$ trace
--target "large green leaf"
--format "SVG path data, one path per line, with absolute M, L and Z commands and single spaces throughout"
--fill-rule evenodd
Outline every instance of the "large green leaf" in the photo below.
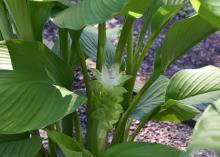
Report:
M 178 157 L 180 154 L 182 152 L 174 148 L 172 148 L 168 146 L 157 144 L 142 143 L 136 142 L 131 142 L 129 143 L 125 143 L 113 146 L 102 154 L 101 157 Z
M 75 110 L 78 103 L 82 104 L 82 100 L 71 92 L 61 87 L 52 84 L 46 81 L 42 80 L 32 80 L 23 74 L 22 75 L 16 74 L 12 72 L 0 70 L 0 83 L 1 87 L 0 92 L 1 96 L 0 105 L 1 110 L 0 112 L 1 116 L 0 121 L 1 124 L 0 129 L 0 133 L 5 134 L 18 133 L 26 131 L 38 129 L 44 127 L 57 121 Z
M 66 157 L 93 157 L 93 155 L 87 151 L 85 149 L 84 151 L 82 150 L 77 142 L 74 142 L 72 138 L 64 134 L 54 131 L 47 130 L 48 135 L 51 140 L 59 146 L 59 147 L 62 151 L 65 156 Z
M 73 79 L 72 72 L 71 68 L 64 62 L 55 55 L 46 46 L 39 42 L 27 42 L 19 40 L 9 40 L 11 41 L 6 41 L 6 43 L 10 56 L 14 71 L 15 70 L 21 72 L 28 73 L 35 79 L 45 79 L 49 80 L 57 85 L 60 85 L 68 88 L 71 87 Z M 0 44 L 4 47 L 4 43 Z M 3 58 L 2 55 L 1 58 Z
M 58 14 L 53 18 L 53 22 L 57 25 L 62 28 L 75 29 L 80 29 L 88 25 L 92 24 L 101 23 L 114 16 L 118 14 L 122 7 L 127 3 L 128 3 L 127 0 L 119 0 L 115 1 L 111 0 L 86 0 L 74 5 Z
M 182 103 L 175 100 L 170 99 L 164 103 L 161 107 L 161 111 L 152 118 L 159 121 L 168 121 L 177 122 L 181 122 L 185 120 L 188 120 L 195 117 L 200 111 L 194 107 L 193 106 Z
M 200 16 L 209 22 L 214 26 L 218 28 L 219 30 L 220 26 L 220 22 L 219 24 L 220 18 L 220 1 L 216 0 L 190 0 L 193 6 L 196 10 Z
M 8 139 L 7 141 L 5 138 L 4 142 L 0 141 L 0 151 L 1 157 L 36 157 L 41 147 L 41 139 L 38 137 L 35 136 L 29 139 L 28 138 L 26 139 L 14 140 L 14 141 L 9 138 Z
M 157 8 L 154 14 L 153 15 L 152 19 L 151 28 L 152 35 L 157 35 L 171 19 L 180 11 L 180 9 L 184 7 L 185 3 L 185 1 L 183 0 L 174 0 L 176 1 L 170 0 L 160 0 L 156 2 L 155 1 L 154 7 Z M 153 10 L 154 12 L 154 9 Z
M 34 38 L 33 30 L 31 22 L 31 18 L 29 12 L 27 2 L 28 4 L 27 0 L 4 0 L 5 3 L 13 20 L 16 27 L 16 30 L 18 34 L 18 37 L 25 40 L 33 40 Z
M 42 4 L 43 6 L 43 3 L 46 3 L 51 5 L 52 2 L 52 5 L 62 5 L 63 7 L 66 6 L 67 7 L 71 5 L 70 1 L 66 0 L 29 0 L 27 1 L 34 2 L 38 2 Z
M 9 17 L 5 6 L 3 0 L 0 0 L 0 41 L 2 37 L 2 41 L 4 37 L 5 41 L 6 40 L 11 38 L 12 36 L 11 26 L 9 21 Z
M 207 22 L 197 15 L 190 18 L 178 22 L 171 27 L 167 34 L 164 42 L 162 46 L 159 50 L 156 55 L 155 65 L 155 69 L 158 70 L 165 71 L 170 64 L 174 62 L 177 58 L 184 54 L 187 50 L 191 48 L 196 44 L 209 35 L 216 31 L 217 30 L 213 27 Z
M 95 61 L 96 61 L 97 57 L 98 39 L 98 31 L 96 28 L 89 26 L 88 25 L 83 31 L 80 37 L 80 41 L 82 49 L 86 56 L 87 57 Z M 105 62 L 107 65 L 111 65 L 113 62 L 114 57 L 116 48 L 110 40 L 112 39 L 108 38 L 107 40 L 106 47 L 106 57 Z M 59 37 L 58 37 L 54 45 L 53 50 L 59 57 L 60 55 L 60 50 Z M 70 51 L 71 51 L 71 47 L 72 41 L 70 37 L 68 39 L 68 43 Z M 75 56 L 74 58 L 73 56 L 74 62 L 78 62 L 78 60 Z M 77 66 L 80 64 L 78 63 L 79 64 L 74 64 Z
M 0 143 L 4 143 L 9 142 L 17 141 L 26 139 L 30 137 L 30 133 L 28 132 L 24 132 L 26 133 L 18 134 L 11 134 L 13 135 L 1 134 L 0 137 Z
M 188 0 L 159 0 L 159 3 L 161 3 L 165 5 L 178 5 L 186 2 Z
M 194 129 L 192 137 L 192 142 L 189 147 L 189 150 L 194 153 L 195 152 L 202 149 L 211 149 L 215 151 L 219 156 L 220 154 L 219 144 L 220 142 L 220 100 L 218 100 L 208 107 L 202 116 L 198 121 Z
M 28 4 L 30 13 L 33 30 L 34 36 L 36 40 L 41 41 L 42 39 L 42 33 L 45 23 L 51 15 L 52 9 L 55 7 L 59 7 L 60 9 L 64 9 L 70 6 L 72 4 L 67 0 L 28 0 L 29 2 Z
M 153 0 L 130 0 L 129 2 L 120 12 L 121 15 L 125 15 L 130 12 L 132 12 L 140 14 L 144 13 L 147 9 L 153 2 Z
M 54 7 L 59 7 L 63 9 L 68 7 L 70 6 L 70 2 L 68 2 L 68 0 L 21 0 L 4 0 L 11 15 L 15 24 L 17 33 L 18 33 L 18 37 L 25 40 L 35 40 L 42 41 L 42 33 L 45 23 L 50 15 L 53 8 Z
M 82 154 L 81 149 L 78 143 L 74 142 L 72 138 L 66 135 L 55 131 L 51 131 L 47 130 L 48 136 L 50 139 L 58 145 L 66 157 L 82 157 Z
M 132 11 L 137 12 L 144 11 L 148 8 L 152 1 L 153 0 L 139 0 L 138 2 L 134 0 L 84 0 L 77 4 L 72 6 L 69 8 L 55 15 L 54 19 L 53 17 L 53 22 L 57 25 L 62 28 L 74 29 L 75 30 L 80 29 L 88 25 L 100 23 L 102 23 L 111 18 L 115 16 L 120 14 L 127 15 L 129 11 Z
M 0 134 L 10 134 L 23 132 L 41 128 L 53 123 L 75 110 L 85 99 L 77 96 L 70 91 L 58 85 L 70 85 L 71 81 L 72 81 L 71 70 L 64 62 L 57 57 L 45 46 L 37 42 L 25 42 L 16 40 L 14 41 L 7 41 L 6 44 L 8 48 L 14 70 L 0 70 L 0 93 L 1 97 L 0 102 L 0 115 L 1 113 L 0 122 L 1 123 L 0 130 Z M 5 56 L 0 55 L 0 59 Z
M 97 57 L 98 39 L 98 33 L 97 29 L 96 29 L 92 27 L 86 27 L 82 33 L 80 38 L 80 42 L 83 50 L 86 55 L 87 56 L 92 59 L 96 61 Z M 112 42 L 108 38 L 106 45 L 106 61 L 105 59 L 106 64 L 111 65 L 113 62 L 114 57 L 116 48 L 115 47 Z
M 215 98 L 216 98 L 216 94 L 212 94 L 213 92 L 218 91 L 220 90 L 220 69 L 216 67 L 212 66 L 208 66 L 198 69 L 189 69 L 183 70 L 179 72 L 172 77 L 169 85 L 167 90 L 166 97 L 168 99 L 172 99 L 180 101 L 184 103 L 198 104 L 199 103 L 206 101 L 206 103 L 208 102 L 212 102 L 214 97 Z M 196 99 L 196 97 L 202 95 L 203 99 Z M 194 98 L 190 100 L 192 101 L 187 101 L 187 99 L 192 97 Z M 210 94 L 210 91 L 212 95 L 208 95 Z
M 167 88 L 166 97 L 166 102 L 163 106 L 163 108 L 160 114 L 160 118 L 162 119 L 166 118 L 164 116 L 170 117 L 177 118 L 176 120 L 183 120 L 191 118 L 196 114 L 196 111 L 194 107 L 193 109 L 193 105 L 196 105 L 204 103 L 210 103 L 219 98 L 220 96 L 220 69 L 216 67 L 212 66 L 208 66 L 203 68 L 197 69 L 191 69 L 183 70 L 174 75 L 171 79 L 169 84 Z M 191 112 L 191 117 L 190 115 Z
M 162 76 L 157 79 L 152 85 L 143 95 L 137 106 L 134 110 L 131 115 L 132 118 L 136 119 L 141 120 L 145 117 L 150 115 L 156 108 L 165 102 L 165 100 L 166 90 L 170 80 L 163 76 Z

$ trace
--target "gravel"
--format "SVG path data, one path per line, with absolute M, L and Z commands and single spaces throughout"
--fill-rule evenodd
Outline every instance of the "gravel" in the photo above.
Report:
M 193 128 L 186 124 L 181 123 L 161 122 L 151 121 L 147 123 L 135 140 L 140 141 L 148 142 L 165 144 L 170 146 L 175 147 L 181 150 L 186 150 L 190 140 Z M 199 68 L 208 65 L 214 65 L 220 68 L 220 32 L 217 32 L 197 45 L 180 58 L 172 65 L 169 68 L 166 72 L 166 76 L 170 77 L 182 69 L 191 68 Z M 163 41 L 166 32 L 170 25 L 184 17 L 186 17 L 194 11 L 189 7 L 184 9 L 187 10 L 187 14 L 183 12 L 175 18 L 161 34 L 153 44 L 149 52 L 144 61 L 138 74 L 138 81 L 143 83 L 148 79 L 151 74 L 153 70 L 153 62 L 156 50 L 159 48 Z M 43 34 L 45 41 L 50 44 L 54 42 L 57 36 L 58 31 L 55 25 L 49 20 L 45 26 L 45 30 Z M 74 91 L 84 91 L 85 87 L 81 73 L 79 68 L 75 75 L 75 79 L 73 87 Z M 123 22 L 122 18 L 118 17 L 109 21 L 107 25 L 108 29 L 120 28 Z M 79 115 L 81 119 L 82 124 L 82 128 L 84 128 L 84 134 L 85 136 L 86 116 L 86 110 L 84 106 L 79 109 Z M 138 33 L 141 29 L 142 18 L 135 21 L 134 32 L 134 38 L 137 42 Z M 216 157 L 214 153 L 204 150 L 193 156 L 195 157 Z M 134 121 L 131 128 L 131 132 L 137 127 L 139 123 L 138 121 Z M 117 42 L 116 38 L 113 42 Z M 146 35 L 145 42 L 147 39 Z

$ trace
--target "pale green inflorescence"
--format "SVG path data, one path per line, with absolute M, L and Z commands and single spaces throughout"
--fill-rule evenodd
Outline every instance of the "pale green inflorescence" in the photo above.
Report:
M 115 64 L 108 68 L 107 66 L 103 66 L 102 71 L 102 72 L 97 71 L 99 70 L 93 70 L 93 74 L 94 74 L 97 80 L 96 80 L 92 82 L 93 96 L 92 101 L 93 99 L 93 103 L 95 106 L 95 111 L 93 112 L 93 116 L 99 121 L 100 125 L 99 127 L 100 131 L 104 133 L 108 130 L 112 128 L 115 123 L 119 120 L 120 115 L 123 111 L 123 108 L 120 103 L 123 101 L 123 94 L 127 92 L 125 88 L 122 86 L 126 80 L 128 80 L 130 77 L 122 72 L 120 74 L 120 70 L 119 65 Z M 104 135 L 101 133 L 100 136 Z

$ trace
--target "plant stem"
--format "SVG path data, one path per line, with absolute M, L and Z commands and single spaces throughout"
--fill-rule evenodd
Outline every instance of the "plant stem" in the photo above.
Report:
M 83 148 L 83 141 L 82 132 L 80 124 L 80 120 L 79 120 L 77 112 L 74 112 L 73 115 L 75 127 L 76 137 L 77 142 L 80 144 L 81 148 Z
M 135 68 L 134 72 L 137 73 L 145 57 L 149 51 L 150 48 L 154 40 L 155 40 L 155 36 L 151 36 L 144 47 L 142 53 L 141 51 L 141 55 L 142 56 L 138 57 L 137 62 L 135 66 Z
M 127 52 L 126 67 L 126 73 L 127 75 L 131 75 L 133 70 L 133 25 L 132 23 L 131 30 L 129 32 L 127 44 Z
M 68 63 L 70 62 L 70 57 L 68 51 L 68 33 L 67 29 L 59 28 L 59 34 L 60 50 L 60 55 L 65 62 Z
M 131 79 L 125 84 L 125 88 L 126 88 L 128 92 L 125 96 L 125 101 L 123 102 L 123 106 L 126 110 L 127 109 L 130 101 L 131 101 L 133 94 L 133 92 L 137 75 L 137 73 L 140 67 L 140 63 L 138 63 L 136 66 L 136 62 L 140 62 L 140 61 L 142 62 L 144 58 L 143 59 L 138 61 L 139 57 L 139 52 L 143 43 L 145 36 L 146 33 L 150 23 L 151 18 L 151 11 L 149 8 L 144 17 L 144 19 L 142 29 L 139 35 L 138 42 L 135 50 L 133 59 L 133 63 L 130 63 L 134 69 L 132 69 L 132 72 L 134 72 L 129 74 L 132 75 L 132 79 Z M 152 43 L 150 39 L 147 43 L 147 47 L 145 44 L 145 46 L 144 54 L 145 56 L 150 47 Z M 128 44 L 129 46 L 129 43 Z M 142 53 L 143 55 L 143 52 Z
M 46 149 L 42 146 L 40 151 L 44 154 L 44 157 L 52 157 L 50 153 L 49 153 L 47 149 Z
M 73 52 L 69 51 L 68 38 L 68 30 L 66 29 L 59 28 L 59 33 L 60 49 L 60 55 L 63 60 L 68 64 L 71 66 L 72 62 L 72 56 L 71 58 Z M 63 133 L 71 137 L 73 137 L 73 121 L 74 113 L 72 113 L 68 115 L 62 120 L 62 127 L 63 129 L 62 128 Z M 68 88 L 70 91 L 71 89 L 71 87 L 65 87 Z
M 134 109 L 141 98 L 142 96 L 157 78 L 160 76 L 161 72 L 159 70 L 157 73 L 157 71 L 153 73 L 150 79 L 146 82 L 144 86 L 140 91 L 134 98 L 131 102 L 128 108 L 124 114 L 122 115 L 116 128 L 114 136 L 112 141 L 112 145 L 119 143 L 123 135 L 124 129 L 125 131 L 126 124 L 130 114 L 132 111 Z
M 91 91 L 89 75 L 87 69 L 84 55 L 82 51 L 79 42 L 77 45 L 76 43 L 76 48 L 77 54 L 79 58 L 81 64 L 85 82 L 86 86 L 86 91 L 88 100 L 87 117 L 87 149 L 91 152 L 97 157 L 99 157 L 99 156 L 105 148 L 106 137 L 101 138 L 99 137 L 98 130 L 99 124 L 97 120 L 93 118 L 92 114 L 95 109 L 94 105 L 92 105 L 92 91 Z
M 62 132 L 62 126 L 61 121 L 59 121 L 55 123 L 56 129 L 58 132 Z
M 49 139 L 48 143 L 51 156 L 53 157 L 57 157 L 55 147 L 55 143 L 51 142 L 53 141 Z
M 77 41 L 76 45 L 75 43 L 76 52 L 80 62 L 82 68 L 82 72 L 84 77 L 85 87 L 86 85 L 86 92 L 88 100 L 89 105 L 90 104 L 91 94 L 92 94 L 91 92 L 90 83 L 90 79 L 86 64 L 85 59 L 84 53 L 82 51 L 79 41 Z
M 0 41 L 5 39 L 3 37 L 0 30 Z
M 125 96 L 125 101 L 123 103 L 124 108 L 127 109 L 130 101 L 131 101 L 133 94 L 133 92 L 134 88 L 137 75 L 137 73 L 141 65 L 141 64 L 143 61 L 151 45 L 154 40 L 154 38 L 150 38 L 147 42 L 144 48 L 140 57 L 138 57 L 137 62 L 134 67 L 133 72 L 131 75 L 132 75 L 132 79 L 128 81 L 128 84 L 126 84 L 126 88 L 128 92 Z
M 127 142 L 129 135 L 130 131 L 130 127 L 132 123 L 132 121 L 133 120 L 129 119 L 126 125 L 126 126 L 123 138 L 123 142 Z
M 117 63 L 121 64 L 123 56 L 124 49 L 127 41 L 128 35 L 131 29 L 134 18 L 130 16 L 127 16 L 125 23 L 120 36 L 118 45 L 116 49 L 116 53 L 115 55 L 114 62 Z
M 106 24 L 104 23 L 100 24 L 99 23 L 98 41 L 98 48 L 97 57 L 97 61 L 96 70 L 97 68 L 100 72 L 102 69 L 102 67 L 105 62 L 106 50 Z
M 55 148 L 55 144 L 50 138 L 48 141 L 49 151 L 52 157 L 57 157 Z M 47 127 L 47 129 L 52 130 L 54 130 L 54 125 L 51 125 Z
M 126 111 L 120 118 L 114 133 L 113 139 L 111 145 L 114 145 L 120 143 L 120 142 L 122 139 L 124 135 L 124 131 L 126 126 L 127 118 L 128 116 Z
M 152 18 L 151 15 L 151 11 L 149 8 L 148 11 L 145 13 L 144 18 L 143 25 L 141 31 L 139 35 L 138 41 L 135 51 L 135 57 L 133 58 L 137 59 L 139 57 L 139 53 L 141 49 L 141 47 L 143 43 L 145 36 L 149 26 L 151 18 Z
M 7 11 L 5 6 L 3 0 L 0 0 L 0 27 L 1 33 L 4 39 L 7 40 L 12 39 L 13 37 L 13 35 L 10 23 L 8 17 Z
M 130 31 L 128 37 L 127 46 L 127 50 L 126 67 L 126 74 L 131 76 L 133 77 L 133 69 L 134 64 L 133 59 L 134 61 L 133 54 L 133 25 L 132 23 L 132 27 Z M 124 100 L 122 104 L 123 108 L 127 110 L 128 104 L 129 103 L 131 98 L 130 95 L 132 95 L 133 92 L 130 93 L 130 90 L 134 91 L 131 88 L 132 79 L 134 79 L 132 78 L 127 81 L 126 82 L 124 86 L 125 86 L 125 89 L 129 92 L 124 95 Z
M 77 55 L 78 55 L 81 65 L 83 73 L 86 86 L 86 91 L 88 100 L 87 117 L 87 149 L 91 152 L 97 157 L 99 157 L 100 153 L 105 149 L 105 138 L 101 139 L 99 137 L 98 130 L 98 126 L 99 124 L 97 120 L 93 118 L 92 114 L 95 108 L 91 101 L 92 96 L 92 92 L 90 86 L 90 82 L 89 75 L 87 69 L 84 55 L 82 51 L 79 43 L 77 43 L 76 46 Z
M 151 114 L 147 116 L 146 115 L 142 121 L 141 119 L 141 123 L 139 125 L 132 134 L 129 139 L 129 141 L 133 141 L 138 134 L 148 121 L 150 121 L 155 114 L 156 113 L 158 112 L 159 108 L 159 107 L 155 109 L 151 112 Z

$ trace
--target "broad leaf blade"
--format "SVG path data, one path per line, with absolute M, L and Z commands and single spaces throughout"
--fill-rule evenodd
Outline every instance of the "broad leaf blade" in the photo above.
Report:
M 33 28 L 32 26 L 31 19 L 28 8 L 28 2 L 25 0 L 4 0 L 4 1 L 15 24 L 17 33 L 18 33 L 18 37 L 25 40 L 34 40 Z
M 97 57 L 98 39 L 98 31 L 96 28 L 89 26 L 82 31 L 80 38 L 80 41 L 82 49 L 85 54 L 85 56 L 95 61 L 96 61 Z M 106 54 L 105 63 L 108 65 L 112 65 L 115 53 L 116 48 L 110 40 L 112 39 L 108 38 L 107 37 L 106 46 Z M 54 53 L 59 56 L 60 56 L 60 50 L 59 37 L 58 37 L 53 48 Z M 73 57 L 74 60 L 73 63 L 75 63 L 74 66 L 75 67 L 79 66 L 78 60 L 76 57 L 78 56 Z M 72 41 L 69 35 L 68 39 L 69 51 L 71 51 L 71 47 Z
M 203 68 L 197 69 L 189 69 L 183 70 L 174 75 L 171 79 L 169 84 L 167 88 L 166 97 L 166 103 L 162 107 L 162 109 L 156 119 L 163 120 L 181 121 L 189 119 L 196 115 L 196 113 L 199 113 L 198 110 L 193 107 L 203 103 L 211 103 L 220 97 L 220 69 L 216 67 L 212 66 L 208 66 Z
M 1 113 L 0 122 L 1 123 L 0 130 L 0 134 L 13 134 L 33 130 L 41 128 L 51 124 L 62 118 L 75 110 L 79 105 L 85 101 L 85 99 L 77 96 L 70 91 L 57 85 L 69 85 L 72 79 L 71 70 L 64 62 L 57 57 L 47 48 L 43 45 L 37 42 L 26 42 L 16 40 L 16 41 L 6 41 L 14 70 L 0 70 L 0 93 L 1 97 L 0 102 L 0 115 Z M 0 55 L 1 60 L 5 56 Z
M 46 130 L 50 139 L 59 146 L 59 147 L 62 151 L 64 153 L 65 157 L 93 157 L 91 153 L 86 150 L 82 151 L 82 150 L 77 142 L 73 141 L 74 140 L 70 137 L 64 134 L 54 131 Z
M 52 84 L 46 81 L 40 80 L 32 80 L 23 74 L 16 74 L 12 72 L 0 70 L 0 93 L 1 97 L 0 102 L 0 112 L 1 116 L 0 121 L 1 124 L 0 129 L 0 133 L 3 134 L 21 133 L 22 132 L 33 130 L 41 128 L 51 124 L 57 121 L 75 110 L 77 105 L 84 102 L 83 98 L 78 97 L 71 92 L 61 87 L 52 85 Z
M 15 24 L 17 33 L 18 34 L 18 38 L 25 40 L 33 40 L 42 41 L 42 33 L 45 23 L 50 16 L 53 8 L 56 7 L 60 7 L 58 8 L 64 9 L 70 6 L 72 4 L 66 0 L 16 0 L 4 0 L 11 15 Z
M 53 17 L 53 22 L 61 28 L 66 28 L 76 30 L 81 29 L 86 26 L 99 23 L 102 23 L 111 18 L 118 15 L 127 15 L 129 11 L 137 12 L 142 13 L 149 7 L 152 1 L 153 0 L 139 0 L 138 2 L 133 0 L 116 0 L 118 1 L 112 0 L 86 0 L 74 5 L 67 9 L 55 15 L 54 19 Z
M 92 59 L 96 61 L 97 57 L 98 39 L 98 33 L 97 29 L 96 29 L 92 27 L 86 27 L 82 33 L 80 38 L 80 42 L 83 50 L 86 55 L 87 56 Z M 105 60 L 106 64 L 111 65 L 113 64 L 113 61 L 115 53 L 116 48 L 115 47 L 112 42 L 108 38 L 106 45 L 106 58 Z
M 209 22 L 214 26 L 218 28 L 219 30 L 220 26 L 220 22 L 219 24 L 220 18 L 220 1 L 216 0 L 190 0 L 193 6 L 196 10 L 200 16 Z
M 43 3 L 53 5 L 61 5 L 62 7 L 66 7 L 64 6 L 69 7 L 71 5 L 70 1 L 66 0 L 28 0 L 31 2 L 38 2 L 42 4 L 43 6 Z
M 171 63 L 172 63 L 179 57 L 184 54 L 187 50 L 191 48 L 196 44 L 209 35 L 215 32 L 217 30 L 213 27 L 207 22 L 197 15 L 190 18 L 178 22 L 171 27 L 167 34 L 164 42 L 162 46 L 158 51 L 156 55 L 155 65 L 155 69 L 158 70 L 165 71 Z
M 166 1 L 162 0 L 157 3 L 163 3 L 159 5 L 159 7 L 153 15 L 151 26 L 151 31 L 153 35 L 157 35 L 171 19 L 176 15 L 185 4 L 183 0 L 171 1 L 173 0 L 168 0 Z M 156 6 L 157 8 L 157 5 Z
M 188 98 L 195 96 L 199 96 L 202 93 L 204 98 L 206 95 L 203 94 L 207 94 L 214 92 L 220 90 L 220 69 L 216 67 L 212 66 L 206 66 L 206 67 L 198 69 L 189 69 L 183 70 L 179 72 L 172 77 L 169 85 L 168 88 L 166 96 L 167 99 L 172 99 L 181 101 Z M 206 100 L 210 100 L 213 101 L 211 94 L 206 96 Z
M 30 139 L 23 139 L 14 141 L 10 141 L 0 142 L 0 151 L 1 157 L 36 157 L 41 147 L 41 139 L 39 137 L 35 137 L 35 136 Z
M 150 6 L 153 2 L 153 0 L 130 0 L 129 2 L 120 12 L 121 15 L 125 15 L 130 12 L 138 13 L 139 14 L 143 14 Z
M 0 143 L 4 143 L 9 142 L 17 141 L 26 139 L 30 137 L 30 133 L 28 132 L 20 134 L 6 135 L 8 134 L 4 135 L 2 135 L 4 134 L 0 135 Z
M 47 48 L 46 46 L 39 42 L 29 42 L 18 40 L 9 40 L 11 41 L 6 41 L 6 43 L 10 56 L 14 71 L 15 70 L 24 73 L 30 73 L 28 74 L 33 76 L 32 77 L 41 79 L 45 79 L 49 80 L 54 83 L 54 84 L 63 86 L 69 88 L 71 85 L 73 80 L 72 71 L 70 67 L 63 61 L 55 55 L 54 55 L 52 51 Z M 4 56 L 0 56 L 2 59 L 3 57 Z
M 8 12 L 7 11 L 3 0 L 0 0 L 0 41 L 4 39 L 6 40 L 11 38 L 12 37 L 12 33 L 11 26 L 9 20 Z
M 162 157 L 160 156 L 167 157 L 178 157 L 180 154 L 182 152 L 174 148 L 172 148 L 168 146 L 157 144 L 141 143 L 135 142 L 131 142 L 129 143 L 125 143 L 113 146 L 102 154 L 101 157 Z
M 70 6 L 72 4 L 67 0 L 28 0 L 28 5 L 30 13 L 33 30 L 34 36 L 36 40 L 41 41 L 42 41 L 42 32 L 44 28 L 44 26 L 46 22 L 51 15 L 52 10 L 55 6 L 56 7 L 62 10 Z
M 200 113 L 200 111 L 194 107 L 190 105 L 185 104 L 174 100 L 169 99 L 166 103 L 162 105 L 162 108 L 160 112 L 153 117 L 153 119 L 160 121 L 168 121 L 177 122 L 181 122 L 185 120 L 188 120 L 193 118 Z
M 198 121 L 194 129 L 192 137 L 192 142 L 189 147 L 189 150 L 193 153 L 202 149 L 209 149 L 214 150 L 219 156 L 220 154 L 219 144 L 220 138 L 220 133 L 219 135 L 220 129 L 220 102 L 219 100 L 215 102 L 214 103 L 214 104 L 209 106 L 206 110 L 202 116 Z
M 155 109 L 165 102 L 165 100 L 166 90 L 170 80 L 163 76 L 162 76 L 157 79 L 152 85 L 143 95 L 137 106 L 132 113 L 131 117 L 135 119 L 141 120 L 145 117 L 150 115 Z

